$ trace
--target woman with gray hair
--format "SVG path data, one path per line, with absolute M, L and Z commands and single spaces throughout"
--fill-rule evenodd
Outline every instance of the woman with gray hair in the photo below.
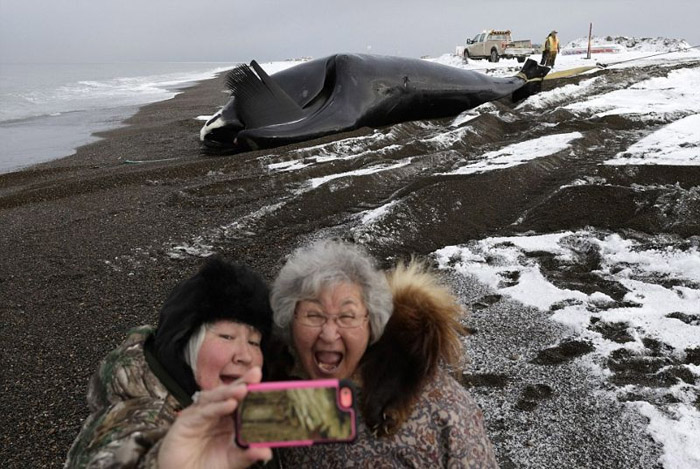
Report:
M 296 374 L 312 379 L 353 379 L 360 388 L 358 434 L 356 443 L 280 449 L 278 456 L 283 467 L 447 467 L 497 467 L 492 447 L 485 433 L 481 411 L 463 387 L 449 375 L 447 368 L 458 363 L 461 358 L 460 325 L 461 308 L 451 294 L 423 264 L 412 260 L 408 265 L 400 264 L 389 274 L 380 271 L 366 251 L 358 246 L 334 240 L 323 240 L 299 249 L 292 254 L 278 275 L 271 292 L 273 319 L 279 333 L 289 344 L 295 356 Z
M 298 302 L 317 298 L 324 288 L 344 283 L 357 285 L 361 294 L 364 306 L 372 313 L 368 316 L 372 344 L 380 337 L 391 315 L 393 307 L 391 293 L 385 275 L 376 268 L 373 260 L 360 248 L 353 245 L 329 241 L 322 241 L 296 251 L 278 274 L 271 297 L 274 313 L 273 320 L 280 330 L 288 339 L 291 332 L 289 327 L 295 316 L 295 312 Z

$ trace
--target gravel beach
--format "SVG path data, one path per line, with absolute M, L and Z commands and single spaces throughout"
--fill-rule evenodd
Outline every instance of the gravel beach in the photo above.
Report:
M 59 467 L 88 412 L 85 399 L 88 380 L 104 355 L 122 341 L 130 327 L 155 323 L 159 306 L 175 283 L 192 274 L 210 251 L 252 266 L 271 281 L 289 253 L 303 242 L 322 236 L 338 236 L 365 244 L 386 267 L 411 253 L 425 256 L 446 245 L 516 232 L 572 229 L 585 226 L 670 233 L 683 238 L 699 234 L 700 203 L 675 212 L 675 224 L 665 223 L 651 202 L 645 212 L 637 209 L 640 198 L 659 198 L 658 191 L 684 190 L 700 185 L 700 167 L 660 167 L 629 170 L 597 167 L 597 163 L 629 145 L 647 125 L 610 117 L 596 123 L 562 111 L 542 118 L 563 123 L 565 130 L 586 132 L 580 145 L 599 146 L 599 152 L 580 158 L 573 154 L 559 154 L 547 162 L 465 178 L 433 176 L 441 166 L 448 167 L 456 154 L 426 149 L 416 136 L 428 128 L 450 122 L 409 123 L 381 130 L 391 141 L 380 147 L 368 147 L 361 158 L 335 161 L 296 172 L 270 171 L 268 165 L 307 156 L 319 145 L 336 144 L 342 150 L 343 139 L 374 135 L 370 128 L 278 149 L 227 156 L 205 155 L 199 143 L 200 115 L 211 115 L 226 101 L 223 76 L 192 86 L 171 100 L 145 106 L 121 128 L 101 134 L 102 140 L 80 148 L 75 155 L 0 177 L 0 373 L 1 399 L 0 459 L 4 468 Z M 468 278 L 446 273 L 446 280 L 471 312 L 465 323 L 474 331 L 466 340 L 469 359 L 461 378 L 484 409 L 487 425 L 502 468 L 659 468 L 660 447 L 645 432 L 646 419 L 625 410 L 623 403 L 598 394 L 608 384 L 591 375 L 576 360 L 577 352 L 555 363 L 541 364 L 531 361 L 568 334 L 548 314 L 496 296 Z M 535 124 L 520 122 L 510 103 L 495 102 L 504 119 L 485 115 L 472 125 L 477 130 L 467 154 L 494 147 L 495 142 L 515 142 L 533 130 Z M 371 163 L 397 161 L 408 156 L 420 158 L 421 164 L 356 178 L 351 184 L 340 179 L 312 191 L 299 190 L 307 180 L 358 170 Z M 371 231 L 364 230 L 356 213 L 396 200 L 403 204 L 392 217 Z M 616 182 L 615 188 L 592 186 L 551 197 L 554 191 L 575 178 L 603 176 Z M 629 188 L 639 184 L 657 185 L 657 193 L 644 195 Z M 633 75 L 623 72 L 602 72 L 629 82 Z M 398 149 L 384 151 L 390 142 Z

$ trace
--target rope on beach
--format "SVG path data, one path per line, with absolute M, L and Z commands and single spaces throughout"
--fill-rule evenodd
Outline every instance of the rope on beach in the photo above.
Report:
M 561 70 L 556 72 L 550 73 L 544 77 L 544 80 L 552 80 L 556 79 L 569 77 L 575 75 L 591 70 L 595 69 L 600 67 L 596 66 L 587 66 L 572 68 L 573 69 Z
M 600 63 L 596 63 L 594 66 L 586 66 L 563 70 L 551 73 L 544 77 L 544 80 L 550 80 L 567 77 L 580 74 L 594 69 L 604 69 L 611 66 L 633 61 L 640 60 L 652 57 L 698 48 L 700 47 L 700 45 L 696 45 L 688 48 L 658 53 L 647 56 L 634 58 L 621 61 L 604 64 Z
M 633 61 L 645 59 L 649 58 L 673 53 L 686 51 L 691 49 L 700 48 L 700 45 L 696 45 L 688 48 L 682 49 L 678 49 L 676 50 L 663 52 L 641 57 L 634 58 L 606 64 L 597 63 L 596 65 L 601 68 L 605 68 L 614 65 L 616 65 Z
M 175 157 L 173 158 L 160 159 L 152 160 L 125 160 L 121 163 L 124 164 L 136 164 L 153 163 L 170 161 L 182 159 L 179 157 Z

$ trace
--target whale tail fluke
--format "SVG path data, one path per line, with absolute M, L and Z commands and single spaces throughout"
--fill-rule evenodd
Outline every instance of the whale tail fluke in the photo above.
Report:
M 256 128 L 301 119 L 303 115 L 303 109 L 253 60 L 249 66 L 244 64 L 233 69 L 226 77 L 226 85 L 231 91 L 231 96 L 235 99 L 236 113 L 247 129 Z
M 534 60 L 528 59 L 523 66 L 521 70 L 516 76 L 524 80 L 525 82 L 522 87 L 513 92 L 511 99 L 515 103 L 523 100 L 532 95 L 541 91 L 542 87 L 542 81 L 552 68 L 540 65 Z
M 544 78 L 551 69 L 552 68 L 540 65 L 533 59 L 528 59 L 525 63 L 520 71 L 517 76 L 527 81 L 536 80 L 540 80 Z

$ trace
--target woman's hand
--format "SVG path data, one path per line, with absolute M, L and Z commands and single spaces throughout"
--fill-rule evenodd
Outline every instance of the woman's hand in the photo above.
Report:
M 244 468 L 259 460 L 270 460 L 273 454 L 269 448 L 251 448 L 244 450 L 237 446 L 234 440 L 234 423 L 232 414 L 247 392 L 246 384 L 261 382 L 261 368 L 254 367 L 233 383 L 207 391 L 201 391 L 196 402 L 182 411 L 164 438 L 158 454 L 159 467 L 166 469 L 173 468 L 203 469 L 208 468 L 216 469 Z

